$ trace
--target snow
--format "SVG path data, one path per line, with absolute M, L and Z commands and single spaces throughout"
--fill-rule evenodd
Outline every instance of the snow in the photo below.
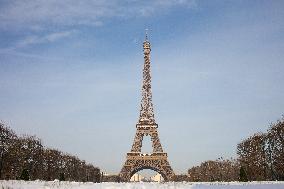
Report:
M 164 183 L 158 184 L 160 183 L 142 183 L 144 182 L 136 183 L 96 183 L 84 182 L 86 183 L 78 182 L 66 182 L 52 181 L 46 182 L 48 181 L 24 181 L 8 180 L 10 181 L 0 180 L 0 188 L 3 189 L 284 189 L 284 181 L 278 182 L 274 181 L 272 182 L 268 181 L 256 182 L 249 182 L 245 183 L 237 182 L 193 182 L 195 183 L 189 182 L 176 183 L 174 182 Z

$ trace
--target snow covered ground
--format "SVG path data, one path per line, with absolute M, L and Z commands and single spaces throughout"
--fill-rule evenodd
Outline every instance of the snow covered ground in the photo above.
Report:
M 52 181 L 48 182 L 42 181 L 17 181 L 13 180 L 7 181 L 2 180 L 0 183 L 0 189 L 284 189 L 284 182 L 250 182 L 246 183 L 232 182 L 227 183 L 227 182 L 198 183 L 164 183 L 160 184 L 156 183 L 96 183 L 90 183 L 70 182 L 66 182 Z

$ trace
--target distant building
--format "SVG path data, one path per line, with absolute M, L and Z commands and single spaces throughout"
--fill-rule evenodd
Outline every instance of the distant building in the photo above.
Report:
M 152 180 L 150 181 L 159 182 L 165 181 L 164 180 L 161 174 L 157 173 L 156 175 L 151 177 L 150 179 Z
M 114 174 L 110 174 L 106 172 L 102 171 L 104 172 L 101 172 L 101 182 L 120 182 L 120 178 L 119 176 Z
M 103 171 L 102 170 L 101 175 L 106 176 L 111 175 L 107 173 L 108 172 Z
M 136 174 L 133 175 L 130 180 L 132 182 L 139 182 L 143 180 L 145 178 L 141 175 L 136 173 Z

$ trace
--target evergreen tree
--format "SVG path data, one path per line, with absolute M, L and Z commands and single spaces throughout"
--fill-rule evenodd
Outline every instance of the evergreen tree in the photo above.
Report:
M 59 181 L 65 181 L 65 178 L 64 173 L 60 173 L 59 177 Z
M 28 181 L 29 179 L 29 173 L 27 169 L 23 169 L 22 173 L 21 174 L 20 179 L 23 180 Z
M 247 175 L 244 168 L 242 167 L 240 168 L 239 181 L 243 182 L 247 182 L 248 181 L 247 176 Z

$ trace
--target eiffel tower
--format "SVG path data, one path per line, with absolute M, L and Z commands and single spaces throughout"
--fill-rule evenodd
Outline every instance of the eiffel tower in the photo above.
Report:
M 152 100 L 151 82 L 150 63 L 150 56 L 151 48 L 146 31 L 146 37 L 144 43 L 143 41 L 144 60 L 143 77 L 142 96 L 140 114 L 138 122 L 136 125 L 136 133 L 132 147 L 131 152 L 127 153 L 126 161 L 119 174 L 121 181 L 128 182 L 132 176 L 137 172 L 144 169 L 150 169 L 155 171 L 161 174 L 165 181 L 171 181 L 174 179 L 175 175 L 168 161 L 167 157 L 167 153 L 163 152 L 162 146 L 159 139 L 158 134 L 158 125 L 155 121 Z M 153 151 L 151 154 L 142 154 L 141 151 L 143 137 L 150 135 L 151 139 Z

